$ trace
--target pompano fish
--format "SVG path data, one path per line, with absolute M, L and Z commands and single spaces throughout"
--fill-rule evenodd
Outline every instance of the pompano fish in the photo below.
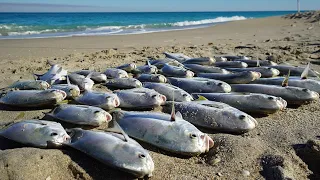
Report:
M 315 92 L 320 93 L 320 81 L 315 80 L 311 79 L 302 79 L 299 77 L 289 77 L 289 78 L 288 82 L 289 86 L 299 87 L 301 88 L 305 88 Z M 258 79 L 250 83 L 253 84 L 265 84 L 276 85 L 281 86 L 283 81 L 284 81 L 285 77 L 277 77 L 273 78 L 264 78 Z
M 192 101 L 193 99 L 193 97 L 188 93 L 182 89 L 177 87 L 170 84 L 160 83 L 151 83 L 145 82 L 147 83 L 143 83 L 143 87 L 155 90 L 156 91 L 163 95 L 165 95 L 167 100 L 169 101 L 173 101 L 173 99 L 178 102 L 187 101 Z
M 143 178 L 145 176 L 151 176 L 154 169 L 154 164 L 152 159 L 147 150 L 146 150 L 139 144 L 134 140 L 130 138 L 125 139 L 123 135 L 111 132 L 91 131 L 87 130 L 83 130 L 79 128 L 69 129 L 72 140 L 71 139 L 71 143 L 67 144 L 69 146 L 87 154 L 92 157 L 109 166 L 113 167 L 118 168 L 123 171 L 130 173 L 139 178 Z
M 194 64 L 185 64 L 184 67 L 196 73 L 218 73 L 229 74 L 230 72 L 226 70 L 219 67 L 209 66 L 205 66 Z
M 263 94 L 251 93 L 195 93 L 191 95 L 193 95 L 196 99 L 199 95 L 204 97 L 209 100 L 213 101 L 222 102 L 227 104 L 242 111 L 247 113 L 268 114 L 274 113 L 280 110 L 282 110 L 286 108 L 287 104 L 287 102 L 283 99 L 279 97 Z
M 135 88 L 133 89 L 115 91 L 115 94 L 119 97 L 120 101 L 120 108 L 143 109 L 146 108 L 153 108 L 161 105 L 165 103 L 167 97 L 153 90 L 146 88 Z
M 112 88 L 125 89 L 137 88 L 142 87 L 142 83 L 138 80 L 134 78 L 115 78 L 113 79 L 108 79 L 105 84 L 108 88 Z
M 181 67 L 179 67 L 168 65 L 164 65 L 164 67 L 160 70 L 161 74 L 162 74 L 168 77 L 168 76 L 171 77 L 185 77 L 190 78 L 194 76 L 194 73 L 193 72 Z
M 248 66 L 249 67 L 267 66 L 273 66 L 278 64 L 274 62 L 269 60 L 255 60 L 239 59 L 234 60 L 236 61 L 240 61 L 246 63 Z
M 136 78 L 141 82 L 152 82 L 165 83 L 167 82 L 167 78 L 165 76 L 158 74 L 138 74 Z
M 273 68 L 274 68 L 280 71 L 280 75 L 287 75 L 290 69 L 290 75 L 295 76 L 300 76 L 303 72 L 305 69 L 305 67 L 298 67 L 287 65 L 277 65 L 275 66 L 267 66 Z M 316 73 L 313 70 L 309 69 L 308 74 L 308 76 L 313 77 L 318 77 Z
M 180 88 L 184 90 L 189 93 L 204 92 L 229 92 L 232 90 L 231 89 L 230 85 L 222 81 L 204 78 L 175 78 L 172 77 L 168 78 L 169 83 Z
M 149 112 L 137 112 L 115 111 L 112 118 L 116 119 L 119 124 L 128 135 L 132 137 L 148 143 L 153 145 L 159 148 L 172 152 L 185 155 L 198 155 L 202 153 L 208 152 L 211 147 L 213 147 L 214 143 L 212 139 L 207 135 L 198 130 L 195 126 L 181 118 L 182 117 L 174 116 L 174 117 L 168 114 L 163 113 Z
M 53 84 L 57 84 L 64 80 L 67 75 L 67 70 L 65 70 L 57 64 L 52 64 L 48 63 L 52 66 L 51 67 L 46 73 L 41 75 L 39 74 L 35 74 L 34 73 L 35 77 L 36 75 L 38 80 L 42 80 L 47 82 L 52 85 Z
M 227 55 L 223 55 L 221 56 L 217 56 L 214 58 L 218 57 L 222 57 L 227 59 L 228 60 L 234 60 L 241 59 L 250 60 L 250 58 L 245 56 L 237 56 Z
M 257 126 L 257 122 L 254 118 L 247 114 L 241 111 L 226 104 L 218 102 L 211 101 L 207 101 L 203 101 L 181 102 L 174 102 L 174 109 L 182 114 L 183 119 L 197 126 L 208 128 L 214 130 L 226 132 L 238 133 L 242 133 L 247 132 L 253 129 Z M 165 111 L 169 113 L 172 108 L 172 102 L 167 102 L 165 106 L 166 106 Z
M 112 93 L 107 93 L 92 91 L 85 91 L 82 95 L 76 98 L 75 99 L 76 102 L 80 104 L 92 106 L 99 107 L 105 110 L 109 110 L 117 107 L 120 105 L 120 101 L 117 95 Z
M 103 73 L 109 78 L 127 78 L 129 77 L 127 72 L 121 69 L 113 68 L 109 68 Z
M 84 91 L 85 90 L 91 90 L 93 88 L 94 82 L 94 81 L 89 78 L 91 78 L 91 74 L 87 75 L 89 76 L 85 76 L 75 73 L 71 73 L 73 74 L 69 74 L 68 77 L 72 83 L 77 85 L 80 89 L 80 90 Z
M 50 89 L 58 89 L 63 91 L 67 94 L 67 98 L 70 99 L 72 99 L 76 97 L 80 96 L 80 88 L 76 85 L 71 84 L 67 75 L 67 84 L 60 84 L 52 85 Z
M 73 73 L 79 74 L 85 76 L 89 76 L 87 75 L 91 74 L 90 79 L 91 79 L 96 82 L 99 83 L 105 82 L 107 80 L 107 76 L 104 74 L 99 72 L 87 70 L 79 70 L 81 71 L 77 71 Z
M 220 80 L 230 84 L 245 84 L 260 78 L 262 73 L 250 71 L 244 71 L 246 72 L 241 72 L 230 74 L 209 73 L 198 73 L 197 76 L 200 77 L 212 79 Z
M 275 69 L 276 68 L 264 67 L 253 67 L 251 68 L 225 68 L 229 71 L 236 72 L 253 71 L 261 73 L 261 77 L 264 78 L 274 77 L 279 75 L 280 74 L 279 70 Z
M 9 106 L 26 107 L 36 107 L 51 106 L 64 100 L 67 96 L 65 92 L 60 90 L 54 89 L 49 89 L 47 90 L 23 90 L 9 91 L 3 94 L 1 98 L 0 99 L 0 104 L 11 105 Z
M 192 58 L 181 53 L 174 53 L 164 52 L 165 56 L 168 58 L 174 59 L 180 61 L 178 62 L 182 62 L 188 59 L 190 59 Z
M 85 105 L 77 105 L 65 104 L 61 104 L 54 109 L 49 113 L 45 114 L 56 119 L 66 122 L 74 124 L 87 125 L 95 126 L 99 126 L 112 120 L 112 116 L 109 113 L 98 107 L 89 106 Z
M 231 84 L 232 90 L 232 91 L 237 92 L 242 92 L 259 93 L 271 95 L 275 96 L 280 97 L 287 101 L 288 104 L 296 104 L 298 105 L 306 103 L 315 100 L 319 98 L 319 94 L 317 92 L 311 91 L 309 89 L 294 87 L 290 86 L 284 87 L 273 85 L 253 84 L 233 84 L 232 86 Z
M 149 64 L 147 65 L 139 66 L 131 73 L 138 74 L 154 74 L 158 72 L 158 70 L 156 66 Z
M 224 68 L 245 68 L 249 66 L 245 63 L 240 61 L 227 61 L 225 62 L 217 62 L 213 64 L 212 65 L 212 66 Z
M 0 136 L 1 136 L 14 141 L 35 147 L 44 148 L 54 148 L 62 146 L 63 143 L 67 143 L 70 141 L 70 137 L 61 125 L 60 123 L 50 121 L 40 120 L 25 120 L 12 124 L 5 128 L 0 130 Z
M 28 81 L 19 81 L 15 82 L 11 85 L 6 88 L 2 88 L 5 89 L 10 89 L 10 88 L 22 90 L 45 90 L 49 88 L 50 86 L 46 81 L 40 80 L 30 80 Z
M 183 64 L 191 64 L 206 65 L 211 65 L 215 63 L 215 59 L 210 57 L 202 57 L 198 58 L 194 58 L 188 59 L 184 61 L 183 60 Z
M 136 65 L 135 63 L 130 63 L 128 64 L 124 64 L 117 67 L 115 68 L 120 69 L 121 69 L 125 71 L 130 73 L 131 72 L 135 70 L 137 66 Z

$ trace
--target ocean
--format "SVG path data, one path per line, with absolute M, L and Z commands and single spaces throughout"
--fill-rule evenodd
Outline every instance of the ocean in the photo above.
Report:
M 0 39 L 13 39 L 36 38 L 61 37 L 80 36 L 111 35 L 138 34 L 165 31 L 180 30 L 206 27 L 230 21 L 243 20 L 253 18 L 260 18 L 274 16 L 279 16 L 294 13 L 296 11 L 265 11 L 255 12 L 251 11 L 249 12 L 140 12 L 134 13 L 130 12 L 118 13 L 48 13 L 0 13 Z

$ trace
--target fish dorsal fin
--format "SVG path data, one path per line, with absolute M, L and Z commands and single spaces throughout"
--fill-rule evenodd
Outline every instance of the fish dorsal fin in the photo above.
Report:
M 91 78 L 94 72 L 90 72 L 86 77 L 87 79 Z
M 32 74 L 33 80 L 36 81 L 37 81 L 38 77 L 37 74 Z M 18 81 L 20 81 L 19 79 Z
M 178 117 L 182 119 L 183 119 L 182 115 L 178 110 L 175 114 L 177 118 Z
M 56 74 L 58 74 L 62 72 L 63 68 L 61 67 L 57 70 Z
M 151 68 L 151 64 L 149 60 L 147 60 L 147 64 L 149 68 Z
M 67 83 L 70 87 L 71 84 L 68 74 L 66 77 Z
M 176 121 L 175 107 L 174 98 L 174 90 L 173 93 L 173 97 L 172 95 L 173 99 L 172 97 L 173 101 L 172 99 L 172 105 L 171 118 L 170 120 L 172 121 Z
M 310 61 L 304 70 L 301 75 L 301 79 L 307 79 L 308 74 L 310 69 Z
M 112 132 L 122 134 L 124 136 L 124 140 L 127 142 L 129 141 L 129 137 L 123 130 L 119 124 L 114 120 L 113 119 L 110 123 L 109 121 L 109 127 L 107 129 L 103 129 L 107 132 Z
M 289 83 L 290 72 L 290 68 L 286 77 L 285 75 L 285 77 L 282 83 L 282 87 L 285 87 L 289 85 L 288 83 Z
M 260 60 L 257 60 L 257 67 L 260 67 Z
M 203 101 L 208 100 L 208 99 L 201 95 L 197 95 L 198 97 L 199 98 L 195 100 L 197 101 Z

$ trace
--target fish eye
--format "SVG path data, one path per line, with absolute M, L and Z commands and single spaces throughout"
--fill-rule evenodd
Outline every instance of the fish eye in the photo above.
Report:
M 247 117 L 244 115 L 240 115 L 239 118 L 241 120 L 243 120 Z
M 150 97 L 155 98 L 156 98 L 157 95 L 153 95 Z
M 139 158 L 143 159 L 143 158 L 147 157 L 143 154 L 139 154 L 139 156 L 138 154 Z
M 57 90 L 50 90 L 49 92 L 53 93 L 54 92 Z
M 309 90 L 307 89 L 302 89 L 302 91 L 307 92 Z
M 220 86 L 224 85 L 221 83 L 216 84 L 219 86 Z
M 212 84 L 208 81 L 208 82 L 205 83 L 208 85 Z
M 190 134 L 191 139 L 192 138 L 196 138 L 198 136 L 195 134 Z
M 50 136 L 57 136 L 58 134 L 54 132 L 55 133 L 51 133 Z
M 100 112 L 101 111 L 94 111 L 94 114 L 96 114 Z
M 266 69 L 271 70 L 271 68 L 269 67 Z
M 187 97 L 188 95 L 187 94 L 183 94 L 183 97 Z
M 274 98 L 270 96 L 267 98 L 270 100 L 274 100 Z

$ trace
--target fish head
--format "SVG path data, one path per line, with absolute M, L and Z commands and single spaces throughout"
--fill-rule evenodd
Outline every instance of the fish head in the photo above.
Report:
M 142 87 L 142 83 L 138 80 L 137 79 L 133 79 L 133 81 L 135 85 L 135 87 L 140 88 L 138 87 Z
M 107 112 L 99 108 L 100 109 L 96 108 L 92 108 L 94 116 L 94 118 L 92 118 L 98 120 L 98 124 L 100 125 L 104 123 L 110 122 L 112 120 L 112 116 Z
M 243 68 L 249 67 L 248 66 L 248 64 L 244 62 L 240 62 L 240 66 Z
M 95 78 L 95 79 L 99 79 L 99 81 L 104 82 L 108 81 L 107 80 L 107 76 L 105 74 L 99 73 Z
M 118 96 L 115 94 L 106 94 L 104 98 L 105 98 L 105 104 L 108 108 L 106 109 L 111 109 L 119 106 L 120 105 L 120 101 Z
M 47 143 L 47 146 L 52 147 L 52 148 L 61 146 L 62 144 L 69 143 L 71 139 L 70 137 L 61 125 L 61 124 L 55 122 L 51 122 L 49 123 L 43 123 L 43 125 L 36 129 L 35 130 L 34 136 L 40 136 L 37 138 L 40 138 Z
M 64 100 L 67 96 L 66 92 L 62 91 L 63 90 L 53 89 L 47 89 L 49 90 L 45 90 L 41 92 L 42 96 L 48 96 L 53 98 L 56 99 L 56 102 L 60 102 Z
M 221 69 L 221 73 L 224 74 L 230 74 L 230 72 L 224 69 Z
M 82 82 L 81 81 L 81 86 L 83 89 L 84 90 L 91 90 L 94 84 L 94 81 L 89 78 L 84 78 Z
M 37 87 L 39 87 L 39 89 L 45 90 L 49 88 L 50 88 L 49 82 L 48 84 L 46 81 L 38 80 L 34 82 L 38 83 L 37 84 Z
M 310 89 L 303 88 L 299 88 L 287 86 L 288 87 L 285 87 L 287 90 L 293 94 L 295 94 L 295 96 L 307 102 L 312 101 L 318 99 L 319 99 L 319 94 L 317 92 L 309 90 Z
M 261 73 L 260 72 L 250 71 L 251 75 L 252 75 L 253 79 L 257 79 L 261 78 Z
M 128 71 L 132 71 L 136 69 L 137 67 L 135 63 L 131 63 L 129 64 L 128 65 L 127 71 L 128 69 Z
M 165 83 L 167 82 L 167 78 L 165 76 L 161 75 L 159 75 L 159 74 L 155 76 L 156 82 Z
M 152 104 L 156 104 L 160 106 L 161 105 L 165 104 L 166 100 L 167 100 L 166 96 L 163 95 L 153 90 L 149 92 L 146 92 L 144 96 L 146 98 L 146 102 L 151 102 Z
M 278 65 L 278 64 L 274 62 L 269 60 L 270 61 L 268 61 L 270 66 L 274 66 Z
M 258 124 L 258 122 L 251 116 L 245 113 L 234 108 L 230 108 L 230 110 L 227 109 L 223 112 L 224 124 L 225 125 L 227 129 L 234 129 L 234 131 L 242 133 L 243 132 L 247 132 L 255 128 Z
M 118 78 L 128 78 L 129 77 L 127 72 L 123 70 L 119 70 L 118 73 Z
M 194 73 L 191 71 L 187 70 L 185 71 L 186 75 L 184 75 L 188 78 L 190 78 L 194 77 Z
M 267 69 L 271 70 L 273 77 L 278 76 L 280 73 L 281 72 L 277 69 L 273 68 L 269 68 Z
M 69 88 L 69 92 L 73 99 L 74 98 L 81 96 L 80 95 L 80 88 L 76 85 L 69 85 L 70 87 Z
M 181 94 L 184 100 L 187 101 L 192 101 L 195 99 L 189 94 L 187 93 L 183 93 Z
M 216 89 L 221 92 L 227 92 L 225 93 L 231 92 L 231 86 L 228 84 L 222 81 L 209 81 L 211 80 L 207 81 L 206 82 L 205 84 L 207 88 L 211 90 L 212 89 Z

